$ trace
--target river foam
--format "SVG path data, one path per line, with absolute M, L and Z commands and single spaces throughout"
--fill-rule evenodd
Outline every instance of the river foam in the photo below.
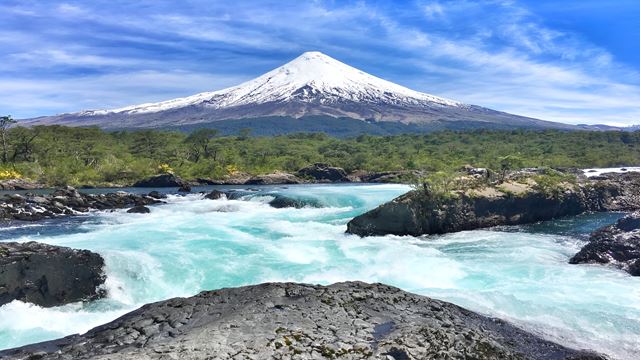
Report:
M 595 349 L 621 359 L 633 358 L 640 347 L 640 279 L 606 267 L 568 264 L 568 260 L 583 244 L 584 234 L 603 223 L 614 220 L 616 215 L 598 214 L 528 227 L 471 231 L 419 238 L 391 236 L 362 238 L 344 233 L 347 220 L 410 189 L 400 185 L 318 185 L 310 186 L 272 187 L 268 191 L 249 193 L 241 200 L 208 200 L 199 195 L 168 198 L 169 204 L 152 207 L 151 214 L 127 214 L 122 211 L 93 215 L 64 233 L 33 229 L 17 232 L 21 241 L 31 240 L 93 250 L 104 256 L 106 263 L 108 297 L 90 304 L 73 304 L 57 308 L 45 309 L 15 301 L 0 308 L 0 349 L 81 332 L 110 320 L 145 303 L 177 296 L 189 296 L 203 290 L 252 284 L 268 281 L 294 281 L 326 284 L 348 280 L 386 283 L 413 292 L 449 301 L 479 312 L 508 319 L 527 329 L 569 346 Z M 324 207 L 274 209 L 266 203 L 273 197 L 264 192 L 302 199 L 310 199 Z

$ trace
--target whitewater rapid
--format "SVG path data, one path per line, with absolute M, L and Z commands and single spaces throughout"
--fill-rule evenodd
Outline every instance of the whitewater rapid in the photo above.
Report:
M 465 232 L 420 238 L 391 236 L 362 238 L 344 233 L 348 219 L 410 190 L 404 185 L 315 185 L 265 188 L 259 196 L 251 195 L 241 200 L 206 200 L 200 195 L 170 196 L 168 205 L 153 206 L 150 214 L 129 214 L 119 211 L 0 230 L 2 240 L 35 241 L 96 251 L 105 258 L 108 297 L 88 304 L 75 304 L 47 309 L 16 301 L 0 307 L 0 348 L 8 348 L 85 331 L 111 320 L 146 303 L 178 296 L 192 296 L 200 291 L 272 281 L 290 281 L 326 284 L 348 280 L 386 283 L 413 292 L 449 301 L 478 312 L 507 319 L 526 329 L 567 346 L 593 349 L 621 359 L 632 359 L 640 349 L 640 278 L 634 278 L 623 272 L 601 266 L 569 265 L 567 260 L 583 246 L 585 235 L 597 227 L 614 221 L 621 214 L 595 214 L 530 226 Z M 274 209 L 268 205 L 270 194 L 278 194 L 319 203 L 322 207 Z

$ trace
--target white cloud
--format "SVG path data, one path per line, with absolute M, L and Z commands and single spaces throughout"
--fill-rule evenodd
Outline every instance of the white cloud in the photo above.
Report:
M 438 2 L 434 2 L 432 3 L 424 4 L 422 7 L 424 14 L 427 18 L 432 19 L 440 17 L 444 15 L 444 10 L 443 6 L 439 3 Z
M 79 6 L 67 3 L 63 3 L 58 5 L 56 9 L 60 14 L 68 16 L 75 16 L 84 15 L 88 12 Z
M 273 59 L 308 50 L 320 50 L 396 82 L 426 92 L 519 114 L 574 123 L 639 123 L 640 73 L 616 63 L 612 54 L 569 33 L 544 26 L 531 11 L 512 1 L 461 1 L 425 1 L 414 7 L 385 7 L 384 3 L 296 2 L 289 5 L 240 2 L 230 5 L 224 2 L 186 3 L 178 9 L 146 6 L 144 12 L 96 11 L 84 2 L 81 7 L 67 2 L 53 6 L 37 5 L 32 14 L 59 16 L 71 23 L 75 20 L 94 24 L 97 30 L 73 37 L 74 28 L 56 28 L 35 34 L 0 28 L 0 44 L 6 49 L 0 55 L 0 85 L 12 86 L 12 91 L 0 90 L 0 106 L 25 114 L 123 106 L 213 90 L 256 76 L 278 63 Z M 70 74 L 64 81 L 44 76 L 36 81 L 23 76 L 37 68 L 53 72 L 64 67 L 88 67 L 96 69 L 95 75 Z M 112 52 L 92 45 L 94 41 L 127 43 L 129 47 L 114 47 Z M 228 68 L 243 74 L 222 76 L 216 64 L 237 62 Z M 166 54 L 138 52 L 148 46 L 166 49 Z M 52 21 L 52 27 L 65 25 Z M 14 11 L 30 11 L 24 7 Z
M 72 66 L 121 66 L 139 64 L 140 61 L 125 59 L 127 58 L 108 57 L 96 55 L 80 51 L 71 52 L 67 50 L 57 49 L 41 49 L 32 51 L 12 54 L 8 57 L 17 62 L 29 63 L 41 67 L 50 67 L 59 65 Z
M 43 108 L 49 114 L 95 109 L 114 108 L 147 102 L 156 102 L 191 95 L 195 92 L 201 92 L 224 88 L 246 80 L 246 77 L 181 71 L 142 71 L 138 72 L 74 78 L 41 80 L 37 79 L 0 79 L 0 109 L 5 113 L 22 115 L 13 117 L 25 118 L 42 115 Z

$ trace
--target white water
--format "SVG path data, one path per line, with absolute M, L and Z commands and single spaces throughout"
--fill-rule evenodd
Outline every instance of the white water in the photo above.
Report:
M 177 296 L 189 296 L 203 290 L 273 281 L 295 281 L 327 284 L 347 280 L 379 281 L 400 287 L 406 290 L 453 302 L 473 310 L 508 319 L 525 328 L 568 346 L 594 349 L 621 359 L 632 359 L 640 349 L 640 279 L 606 267 L 569 265 L 567 261 L 584 242 L 574 236 L 613 220 L 613 215 L 597 215 L 521 228 L 516 233 L 483 230 L 420 238 L 390 236 L 363 238 L 344 234 L 348 219 L 408 190 L 402 185 L 340 186 L 325 185 L 282 188 L 271 190 L 293 197 L 314 199 L 324 204 L 325 208 L 275 209 L 265 204 L 269 197 L 256 197 L 248 201 L 206 200 L 197 195 L 170 198 L 170 204 L 153 207 L 151 214 L 127 214 L 119 212 L 94 215 L 90 220 L 63 232 L 34 227 L 19 235 L 19 241 L 34 240 L 54 244 L 94 250 L 106 258 L 109 297 L 86 305 L 76 304 L 47 309 L 15 301 L 0 308 L 0 348 L 7 348 L 81 332 L 108 321 L 145 303 Z
M 636 172 L 640 172 L 640 167 L 634 166 L 630 167 L 626 167 L 608 168 L 595 168 L 583 169 L 584 174 L 588 177 L 599 176 L 603 174 L 610 173 L 615 173 Z

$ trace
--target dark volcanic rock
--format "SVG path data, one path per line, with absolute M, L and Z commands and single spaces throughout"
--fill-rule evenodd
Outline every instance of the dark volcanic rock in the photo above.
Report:
M 167 197 L 167 195 L 159 192 L 157 191 L 152 191 L 150 192 L 149 192 L 148 196 L 155 199 L 166 199 Z
M 149 208 L 143 205 L 138 205 L 140 206 L 135 206 L 126 211 L 128 212 L 126 213 L 135 213 L 144 214 L 149 213 L 151 212 Z
M 500 225 L 518 225 L 553 219 L 565 216 L 575 215 L 588 211 L 626 211 L 640 209 L 640 174 L 628 173 L 624 174 L 609 174 L 596 180 L 583 179 L 577 184 L 567 184 L 565 188 L 555 194 L 549 194 L 525 184 L 511 183 L 469 192 L 458 192 L 453 196 L 437 204 L 420 190 L 414 190 L 353 219 L 348 224 L 347 232 L 363 236 L 392 234 L 417 236 L 424 234 L 434 234 L 476 229 Z M 512 188 L 500 189 L 508 185 Z
M 186 181 L 177 176 L 173 174 L 161 174 L 139 181 L 133 184 L 133 187 L 144 187 L 149 188 L 158 187 L 181 187 L 184 185 L 189 185 Z
M 73 302 L 96 299 L 105 293 L 97 288 L 105 282 L 103 271 L 104 262 L 101 256 L 87 250 L 79 250 L 33 242 L 22 243 L 8 242 L 0 242 L 0 306 L 17 299 L 23 301 L 46 307 L 57 306 Z
M 320 163 L 316 163 L 299 170 L 296 175 L 303 178 L 310 178 L 316 181 L 323 182 L 348 182 L 350 181 L 344 169 L 337 167 L 332 167 L 326 164 Z
M 576 192 L 561 198 L 548 197 L 542 194 L 532 194 L 520 197 L 508 196 L 494 196 L 478 197 L 462 194 L 440 206 L 433 206 L 429 200 L 423 199 L 420 191 L 412 191 L 351 220 L 348 224 L 347 232 L 363 236 L 394 234 L 418 236 L 424 234 L 437 234 L 482 228 L 500 225 L 513 225 L 530 223 L 570 215 L 577 215 L 587 210 Z
M 227 199 L 232 200 L 241 200 L 245 197 L 255 195 L 255 192 L 251 191 L 239 190 L 229 190 L 229 191 L 225 193 Z
M 0 198 L 0 220 L 35 221 L 56 216 L 81 214 L 94 210 L 123 209 L 137 206 L 154 204 L 162 202 L 150 196 L 127 193 L 121 191 L 113 193 L 93 195 L 80 193 L 72 187 L 56 189 L 51 195 L 32 195 L 24 196 L 13 194 Z
M 225 193 L 221 191 L 217 190 L 214 190 L 209 193 L 205 195 L 206 200 L 207 199 L 216 200 L 221 199 L 226 197 Z
M 186 184 L 181 185 L 179 189 L 178 188 L 178 192 L 183 192 L 188 193 L 192 190 L 190 185 L 185 183 Z
M 300 179 L 292 174 L 280 172 L 275 172 L 275 173 L 263 175 L 254 176 L 247 180 L 246 180 L 244 184 L 249 185 L 263 185 L 286 184 L 298 184 L 304 182 Z
M 425 176 L 424 171 L 410 170 L 401 170 L 399 171 L 373 172 L 363 171 L 355 171 L 348 175 L 349 180 L 353 182 L 380 183 L 413 183 L 418 179 Z
M 583 247 L 575 256 L 570 259 L 571 264 L 589 263 L 608 264 L 622 269 L 634 276 L 640 276 L 640 212 L 636 212 L 620 219 L 616 224 L 604 227 L 591 234 L 588 244 Z
M 605 359 L 598 354 L 576 351 L 545 340 L 517 328 L 503 321 L 482 316 L 449 303 L 416 295 L 386 285 L 352 282 L 323 286 L 317 286 L 287 283 L 275 283 L 205 292 L 190 298 L 178 298 L 147 305 L 108 324 L 95 328 L 84 334 L 0 352 L 2 359 L 79 359 L 90 358 L 127 359 L 212 359 L 368 359 Z
M 294 199 L 288 197 L 282 196 L 276 196 L 274 199 L 269 202 L 269 206 L 276 208 L 291 208 L 289 207 L 297 208 L 301 208 L 305 205 L 303 203 Z
M 315 207 L 322 207 L 315 199 L 296 199 L 281 195 L 275 194 L 271 194 L 268 196 L 272 196 L 275 198 L 269 202 L 269 206 L 276 208 L 292 208 Z

